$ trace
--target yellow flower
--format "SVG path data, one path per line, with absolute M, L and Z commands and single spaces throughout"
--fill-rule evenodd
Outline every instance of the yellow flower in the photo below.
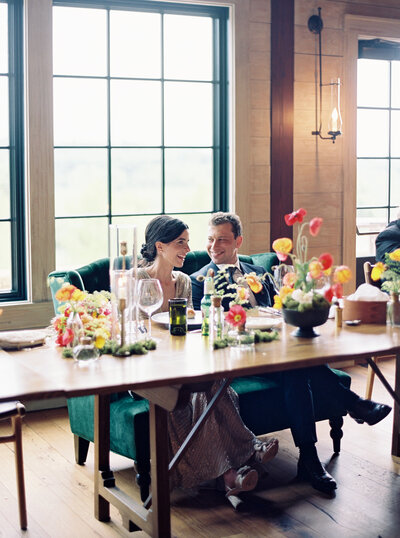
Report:
M 285 285 L 280 288 L 279 293 L 280 298 L 283 300 L 285 297 L 293 292 L 293 288 L 289 286 Z
M 279 295 L 275 295 L 274 298 L 274 303 L 273 308 L 278 309 L 282 309 L 282 300 L 280 296 Z
M 349 282 L 352 276 L 351 271 L 347 266 L 343 265 L 336 267 L 334 274 L 334 282 L 342 284 Z
M 248 298 L 248 291 L 242 286 L 238 286 L 237 291 L 237 295 L 240 301 L 246 301 Z
M 75 289 L 72 294 L 70 300 L 78 302 L 84 300 L 87 294 L 87 293 L 82 291 L 78 289 Z
M 259 293 L 262 289 L 263 288 L 262 284 L 256 274 L 251 273 L 246 275 L 245 276 L 246 281 L 250 288 L 253 293 Z
M 318 279 L 322 276 L 323 272 L 323 268 L 321 263 L 318 261 L 311 261 L 309 264 L 309 270 L 310 276 L 314 279 Z
M 64 283 L 61 288 L 57 291 L 55 296 L 58 301 L 61 302 L 65 302 L 71 300 L 73 293 L 78 289 L 74 286 L 70 284 L 66 283 Z
M 379 280 L 382 274 L 386 269 L 386 266 L 381 262 L 379 262 L 375 264 L 371 272 L 371 276 L 372 280 L 376 281 Z
M 293 243 L 291 239 L 289 238 L 279 238 L 274 241 L 272 245 L 273 250 L 277 253 L 278 259 L 281 261 L 285 261 L 287 257 L 288 253 L 289 254 L 293 247 Z
M 400 261 L 400 248 L 390 253 L 389 254 L 389 258 L 394 261 Z

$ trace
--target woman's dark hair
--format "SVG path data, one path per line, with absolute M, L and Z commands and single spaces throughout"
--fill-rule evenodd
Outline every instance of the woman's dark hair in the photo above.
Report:
M 154 218 L 147 225 L 145 232 L 145 242 L 142 246 L 141 250 L 141 254 L 143 258 L 141 265 L 146 265 L 154 261 L 157 254 L 157 250 L 155 244 L 156 242 L 169 243 L 180 236 L 185 229 L 189 228 L 184 222 L 179 219 L 171 217 L 167 215 L 162 215 Z

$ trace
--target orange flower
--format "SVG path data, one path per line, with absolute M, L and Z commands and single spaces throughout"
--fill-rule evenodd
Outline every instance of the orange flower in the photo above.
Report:
M 290 273 L 286 273 L 283 278 L 283 285 L 288 287 L 293 288 L 295 283 L 297 279 L 297 275 L 293 272 L 288 272 Z
M 389 254 L 389 258 L 394 261 L 400 261 L 400 249 L 396 249 L 396 250 L 390 253 Z
M 323 271 L 328 271 L 326 270 L 330 269 L 333 264 L 333 258 L 331 254 L 329 253 L 324 253 L 319 256 L 318 260 L 321 264 L 323 269 Z
M 386 266 L 381 262 L 377 262 L 374 266 L 371 272 L 371 276 L 372 280 L 376 281 L 379 280 L 382 274 L 386 269 Z
M 236 304 L 231 307 L 226 316 L 226 321 L 230 324 L 234 326 L 240 326 L 245 324 L 246 320 L 246 313 L 243 307 L 239 305 Z
M 302 222 L 304 217 L 307 213 L 305 209 L 302 208 L 298 209 L 298 210 L 284 216 L 285 223 L 289 226 L 293 225 L 297 222 Z
M 319 217 L 316 217 L 312 219 L 309 224 L 309 230 L 311 235 L 315 237 L 316 236 L 317 236 L 322 225 L 323 219 Z
M 246 275 L 245 276 L 246 281 L 250 288 L 253 293 L 259 293 L 263 288 L 262 284 L 257 275 L 251 273 Z
M 318 279 L 322 277 L 323 273 L 323 268 L 322 264 L 319 261 L 315 260 L 309 263 L 309 270 L 310 276 L 314 279 Z
M 274 241 L 272 245 L 273 250 L 277 253 L 277 256 L 280 261 L 284 261 L 287 259 L 287 255 L 289 254 L 293 247 L 293 243 L 291 239 L 289 238 L 279 238 Z
M 351 271 L 347 266 L 343 265 L 337 267 L 336 268 L 334 272 L 334 282 L 342 284 L 349 282 L 352 276 Z
M 55 296 L 56 298 L 59 302 L 63 302 L 70 301 L 75 290 L 81 291 L 73 285 L 66 283 L 64 283 L 61 288 L 57 291 Z
M 279 295 L 275 295 L 274 298 L 274 303 L 273 308 L 278 309 L 282 309 L 282 305 L 283 306 L 281 297 Z

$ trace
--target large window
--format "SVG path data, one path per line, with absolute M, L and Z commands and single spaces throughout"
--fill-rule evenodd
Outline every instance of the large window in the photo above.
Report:
M 8 301 L 26 298 L 25 265 L 24 184 L 23 111 L 23 68 L 22 45 L 22 2 L 15 0 L 9 2 L 0 0 L 0 243 L 1 247 L 0 262 L 0 301 Z
M 357 155 L 357 257 L 375 256 L 375 237 L 392 220 L 396 219 L 400 202 L 400 45 L 396 43 L 385 43 L 380 40 L 364 41 L 359 51 L 364 57 L 358 60 L 358 79 Z
M 54 129 L 56 247 L 56 264 L 58 268 L 74 267 L 107 255 L 107 228 L 109 223 L 137 223 L 141 239 L 145 225 L 154 215 L 165 213 L 177 216 L 189 224 L 192 248 L 204 248 L 205 227 L 211 212 L 227 208 L 227 111 L 226 8 L 220 8 L 149 2 L 129 2 L 119 3 L 111 1 L 95 5 L 55 2 L 53 10 Z

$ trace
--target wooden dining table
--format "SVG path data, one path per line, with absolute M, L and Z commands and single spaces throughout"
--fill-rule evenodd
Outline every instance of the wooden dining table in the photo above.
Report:
M 166 328 L 158 327 L 153 334 L 158 340 L 157 349 L 146 354 L 123 358 L 105 355 L 95 362 L 82 366 L 72 359 L 62 359 L 61 350 L 46 346 L 12 352 L 0 351 L 0 401 L 37 399 L 63 396 L 68 397 L 95 394 L 95 517 L 103 522 L 110 519 L 110 503 L 114 504 L 121 513 L 124 524 L 129 530 L 142 529 L 153 536 L 165 538 L 171 536 L 169 478 L 168 441 L 167 416 L 190 391 L 202 390 L 206 384 L 222 378 L 228 381 L 236 377 L 330 364 L 351 360 L 371 362 L 372 355 L 396 354 L 395 384 L 393 388 L 382 378 L 395 400 L 393 419 L 392 456 L 400 457 L 399 412 L 400 376 L 400 329 L 386 325 L 366 325 L 337 327 L 331 319 L 326 324 L 318 328 L 319 336 L 311 339 L 299 338 L 293 335 L 293 327 L 283 324 L 277 340 L 267 343 L 260 343 L 249 349 L 229 348 L 213 350 L 208 339 L 195 330 L 184 336 L 171 336 Z M 109 408 L 110 394 L 132 389 L 150 400 L 150 432 L 152 497 L 143 505 L 138 504 L 116 486 L 109 459 Z

